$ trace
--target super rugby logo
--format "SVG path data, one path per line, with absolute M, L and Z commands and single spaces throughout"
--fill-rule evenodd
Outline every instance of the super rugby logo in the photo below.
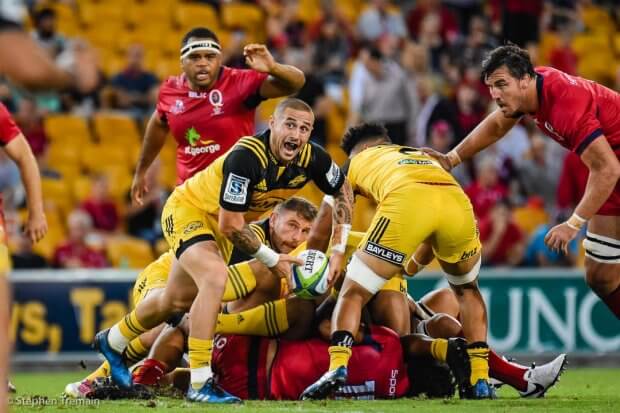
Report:
M 242 205 L 246 204 L 249 182 L 250 184 L 250 179 L 231 173 L 228 177 L 227 182 L 223 196 L 223 200 L 230 203 L 235 204 Z

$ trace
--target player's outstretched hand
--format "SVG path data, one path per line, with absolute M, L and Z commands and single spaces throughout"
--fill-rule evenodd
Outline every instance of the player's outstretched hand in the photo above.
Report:
M 552 250 L 558 252 L 562 251 L 566 255 L 568 255 L 568 245 L 570 241 L 576 237 L 578 230 L 572 228 L 567 225 L 567 223 L 562 223 L 555 226 L 549 231 L 545 237 L 545 244 Z
M 447 154 L 442 153 L 437 151 L 434 149 L 426 147 L 419 149 L 423 152 L 428 155 L 437 160 L 440 164 L 446 171 L 450 171 L 452 169 L 452 165 Z
M 345 262 L 343 253 L 333 252 L 330 258 L 329 265 L 328 286 L 332 287 L 334 284 L 340 277 L 343 272 Z
M 139 205 L 143 205 L 143 200 L 145 195 L 149 190 L 146 181 L 146 177 L 143 175 L 134 175 L 131 187 L 131 196 L 133 203 Z
M 291 266 L 294 264 L 303 265 L 303 261 L 299 258 L 295 257 L 285 254 L 280 254 L 278 263 L 273 267 L 270 268 L 273 274 L 279 277 L 287 280 L 289 292 L 293 287 L 292 273 Z
M 249 44 L 244 47 L 243 54 L 244 55 L 246 64 L 251 68 L 259 72 L 268 73 L 270 72 L 276 63 L 274 58 L 265 45 L 261 44 Z
M 47 234 L 48 228 L 46 217 L 44 213 L 40 213 L 38 214 L 30 214 L 24 230 L 25 233 L 32 243 L 35 243 L 39 241 Z

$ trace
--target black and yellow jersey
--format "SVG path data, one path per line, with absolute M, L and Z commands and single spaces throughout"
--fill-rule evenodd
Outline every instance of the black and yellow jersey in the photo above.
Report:
M 231 150 L 216 160 L 204 170 L 200 172 L 175 189 L 175 195 L 211 215 L 217 215 L 220 207 L 230 211 L 245 212 L 246 222 L 254 221 L 282 201 L 291 197 L 310 181 L 314 181 L 320 190 L 329 195 L 334 195 L 341 187 L 345 178 L 341 170 L 322 147 L 310 142 L 305 145 L 295 159 L 287 165 L 280 164 L 269 148 L 269 129 L 260 135 L 241 138 Z
M 451 174 L 445 171 L 435 159 L 414 148 L 389 144 L 391 145 L 380 145 L 366 149 L 349 159 L 345 167 L 347 178 L 355 193 L 371 199 L 378 203 L 382 202 L 388 194 L 412 183 L 419 183 L 431 185 L 459 185 Z
M 266 219 L 254 222 L 248 225 L 251 229 L 259 239 L 261 243 L 273 249 L 275 249 L 271 242 L 270 235 L 270 221 L 268 217 Z M 238 248 L 234 247 L 232 251 L 231 256 L 228 262 L 228 265 L 232 265 L 236 264 L 253 259 L 252 256 L 242 251 Z

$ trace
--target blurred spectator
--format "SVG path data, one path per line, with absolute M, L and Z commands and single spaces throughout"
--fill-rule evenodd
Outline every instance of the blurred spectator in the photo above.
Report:
M 457 89 L 456 93 L 457 113 L 457 117 L 460 129 L 461 138 L 465 137 L 470 132 L 481 122 L 485 114 L 484 107 L 481 106 L 481 99 L 476 89 L 467 84 L 463 83 Z
M 416 121 L 415 146 L 427 146 L 430 133 L 430 126 L 440 120 L 446 121 L 450 126 L 455 136 L 461 136 L 456 118 L 456 112 L 453 104 L 439 94 L 433 80 L 430 76 L 422 76 L 417 79 L 418 95 L 421 105 L 418 117 Z
M 484 158 L 477 165 L 477 179 L 464 190 L 472 202 L 475 214 L 480 219 L 485 218 L 496 203 L 508 196 L 508 188 L 499 180 L 498 171 L 496 164 L 496 160 L 492 158 Z
M 487 53 L 497 46 L 497 42 L 489 33 L 489 24 L 483 16 L 477 15 L 472 17 L 469 23 L 469 32 L 465 38 L 454 43 L 450 49 L 451 60 L 457 63 L 459 67 L 463 70 L 468 67 L 479 67 Z M 479 80 L 479 75 L 475 80 Z
M 56 13 L 53 8 L 44 7 L 33 14 L 34 28 L 32 35 L 35 40 L 43 49 L 47 51 L 52 59 L 56 59 L 64 50 L 66 46 L 66 38 L 57 32 L 57 18 Z
M 370 122 L 383 123 L 387 129 L 392 141 L 397 144 L 404 144 L 408 135 L 407 127 L 408 119 L 414 98 L 407 87 L 406 75 L 402 69 L 396 62 L 384 58 L 377 48 L 372 47 L 359 56 L 365 72 L 361 74 L 361 80 L 354 84 L 352 79 L 350 86 L 350 124 L 356 124 L 360 122 Z
M 4 78 L 0 77 L 0 103 L 4 104 L 9 112 L 14 113 L 17 111 L 17 105 L 11 90 L 11 88 L 7 81 Z
M 363 40 L 375 41 L 385 35 L 392 35 L 400 39 L 407 37 L 407 31 L 403 17 L 399 8 L 392 6 L 390 0 L 371 0 L 360 16 L 357 23 L 357 29 L 360 36 Z
M 345 67 L 349 54 L 349 44 L 345 34 L 341 30 L 335 17 L 330 17 L 323 20 L 319 30 L 319 33 L 313 44 L 314 50 L 312 61 L 314 68 L 313 73 L 320 77 L 325 84 L 335 84 L 340 85 L 344 84 L 345 72 Z
M 420 0 L 416 2 L 416 6 L 411 10 L 407 16 L 407 26 L 411 37 L 417 40 L 420 33 L 422 22 L 427 15 L 432 14 L 437 15 L 439 22 L 438 26 L 440 34 L 444 42 L 450 42 L 454 40 L 458 34 L 458 23 L 452 12 L 448 8 L 441 4 L 441 0 Z
M 491 0 L 490 3 L 495 18 L 501 20 L 502 33 L 503 39 L 515 43 L 521 47 L 525 47 L 530 43 L 536 43 L 539 39 L 539 23 L 543 10 L 543 0 Z
M 85 211 L 79 210 L 74 210 L 69 216 L 67 220 L 68 234 L 68 239 L 56 248 L 53 259 L 54 267 L 59 268 L 100 268 L 107 267 L 108 263 L 104 255 L 100 252 L 92 248 L 88 244 L 88 239 L 92 234 L 92 219 Z
M 288 47 L 299 48 L 303 47 L 306 39 L 306 29 L 304 23 L 297 18 L 297 11 L 298 5 L 296 1 L 288 1 L 280 2 L 272 1 L 267 5 L 263 5 L 267 13 L 266 25 L 266 29 L 268 41 L 268 47 L 274 51 L 278 55 L 283 54 Z
M 589 170 L 576 153 L 572 152 L 568 152 L 563 162 L 562 172 L 560 173 L 557 189 L 556 202 L 558 210 L 573 210 L 582 198 L 584 194 Z
M 33 153 L 37 159 L 44 155 L 48 142 L 47 136 L 44 129 L 43 122 L 43 114 L 38 108 L 34 99 L 25 97 L 20 100 L 18 110 L 14 117 L 16 121 L 23 133 L 31 148 Z
M 151 111 L 157 103 L 157 93 L 159 81 L 155 75 L 144 68 L 144 50 L 141 45 L 133 44 L 127 50 L 127 66 L 123 71 L 113 76 L 110 81 L 111 91 L 109 96 L 110 102 L 106 102 L 105 105 L 117 109 L 125 110 L 136 116 L 141 118 Z
M 479 224 L 480 237 L 483 247 L 483 260 L 485 265 L 500 266 L 508 265 L 513 266 L 517 265 L 523 260 L 525 241 L 523 233 L 513 221 L 511 204 L 505 199 L 499 199 L 492 207 L 487 217 L 480 219 Z
M 128 203 L 125 213 L 125 217 L 127 232 L 131 235 L 144 239 L 151 243 L 162 237 L 162 231 L 160 222 L 161 212 L 166 199 L 169 194 L 160 184 L 159 177 L 161 169 L 159 161 L 155 161 L 146 173 L 146 182 L 149 189 L 145 196 L 142 205 L 131 203 L 131 193 L 128 191 L 127 198 Z
M 482 12 L 483 2 L 482 0 L 442 0 L 442 4 L 449 9 L 458 20 L 459 26 L 459 32 L 469 34 L 471 29 L 470 27 L 471 19 Z
M 577 260 L 579 237 L 572 240 L 568 245 L 568 255 L 558 252 L 553 251 L 547 247 L 544 240 L 548 232 L 553 225 L 558 225 L 567 220 L 570 214 L 557 214 L 554 224 L 544 224 L 535 229 L 532 235 L 525 251 L 523 264 L 527 266 L 534 267 L 565 266 L 574 266 Z
M 104 175 L 98 175 L 93 178 L 92 183 L 90 196 L 81 203 L 81 208 L 89 214 L 96 229 L 107 232 L 112 232 L 117 229 L 119 222 L 119 215 L 116 204 L 111 198 L 109 192 L 109 183 L 108 178 Z
M 32 242 L 20 230 L 13 238 L 14 242 L 12 243 L 13 247 L 11 255 L 12 269 L 39 269 L 48 267 L 48 263 L 44 257 L 32 251 Z
M 447 153 L 452 147 L 454 140 L 453 132 L 447 122 L 443 120 L 439 120 L 431 126 L 431 133 L 429 141 L 429 146 L 434 149 L 438 151 L 443 153 Z
M 427 49 L 430 57 L 430 66 L 434 72 L 440 72 L 442 68 L 442 59 L 444 56 L 444 52 L 447 51 L 445 44 L 440 32 L 440 20 L 438 15 L 434 13 L 430 13 L 423 18 L 417 38 L 418 43 Z
M 545 208 L 549 211 L 554 207 L 558 181 L 558 175 L 556 170 L 550 165 L 554 160 L 549 158 L 547 147 L 547 142 L 543 137 L 538 134 L 534 134 L 531 139 L 531 146 L 529 151 L 525 157 L 517 162 L 519 180 L 526 195 L 531 196 L 535 195 L 540 196 L 544 200 Z
M 5 209 L 15 209 L 25 201 L 25 192 L 21 181 L 19 168 L 8 156 L 5 151 L 0 151 L 0 190 L 3 206 L 4 204 Z
M 571 46 L 572 38 L 571 28 L 566 27 L 559 30 L 559 44 L 550 51 L 549 60 L 550 65 L 555 68 L 572 75 L 577 75 L 578 56 L 577 55 Z

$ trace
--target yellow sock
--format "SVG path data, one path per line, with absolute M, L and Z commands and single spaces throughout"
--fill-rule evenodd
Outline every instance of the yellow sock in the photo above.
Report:
M 473 386 L 479 379 L 489 380 L 489 372 L 488 359 L 489 349 L 487 348 L 481 347 L 479 348 L 468 348 L 467 352 L 470 358 L 471 371 L 470 382 Z
M 276 336 L 288 330 L 289 326 L 285 299 L 279 299 L 279 300 L 268 302 L 259 306 L 234 314 L 219 314 L 216 326 L 216 333 L 221 334 L 237 334 L 267 336 L 271 337 Z
M 109 362 L 105 361 L 94 371 L 84 379 L 90 382 L 91 382 L 99 378 L 103 378 L 109 376 L 110 374 L 110 369 Z
M 143 327 L 141 323 L 138 320 L 135 309 L 130 314 L 126 315 L 117 325 L 120 332 L 126 339 L 131 340 L 137 337 L 148 330 L 148 328 Z
M 191 378 L 192 386 L 196 389 L 200 389 L 204 383 L 211 375 L 211 370 L 210 368 L 213 343 L 213 339 L 200 339 L 193 337 L 189 337 L 188 341 L 189 355 L 189 362 L 192 373 L 192 380 Z
M 342 366 L 347 366 L 352 353 L 351 348 L 344 346 L 329 346 L 328 351 L 330 356 L 330 360 L 329 371 L 334 370 Z
M 245 262 L 234 265 L 228 267 L 228 278 L 225 286 L 225 290 L 222 299 L 223 302 L 235 301 L 246 296 L 256 288 L 256 278 L 248 262 Z
M 126 356 L 129 363 L 131 365 L 135 364 L 143 359 L 148 355 L 149 349 L 144 346 L 139 337 L 137 337 L 130 342 L 127 347 L 125 351 Z
M 440 362 L 445 363 L 447 358 L 448 342 L 446 339 L 434 339 L 431 344 L 431 354 L 433 358 Z

